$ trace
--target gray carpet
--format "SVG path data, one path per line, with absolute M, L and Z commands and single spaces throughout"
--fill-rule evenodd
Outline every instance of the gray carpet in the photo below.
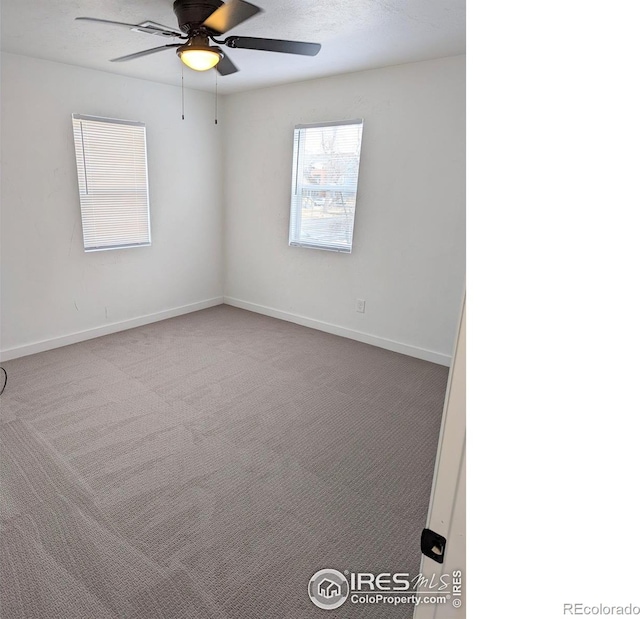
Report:
M 227 306 L 223 306 L 5 363 L 9 376 L 8 388 L 0 398 L 2 508 L 0 615 L 3 619 L 142 618 L 298 619 L 330 616 L 312 605 L 306 594 L 309 577 L 318 569 L 418 572 L 420 531 L 425 523 L 447 375 L 444 367 Z M 346 605 L 329 615 L 335 618 L 411 618 L 412 608 Z

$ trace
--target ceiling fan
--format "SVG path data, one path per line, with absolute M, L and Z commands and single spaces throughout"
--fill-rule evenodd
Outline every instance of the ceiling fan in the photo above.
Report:
M 123 26 L 135 31 L 167 38 L 180 38 L 183 43 L 171 43 L 113 59 L 112 62 L 124 62 L 175 47 L 177 54 L 185 65 L 197 71 L 205 71 L 215 67 L 220 75 L 229 75 L 239 70 L 219 46 L 224 45 L 231 48 L 238 48 L 314 56 L 320 51 L 321 44 L 285 40 L 250 37 L 232 36 L 222 39 L 217 38 L 263 10 L 244 0 L 230 0 L 225 3 L 220 0 L 175 0 L 173 8 L 178 20 L 179 30 L 149 21 L 138 24 L 133 24 L 88 17 L 76 17 L 80 20 Z

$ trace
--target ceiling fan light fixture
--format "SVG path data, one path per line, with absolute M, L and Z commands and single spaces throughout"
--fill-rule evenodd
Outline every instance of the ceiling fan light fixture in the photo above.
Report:
M 215 67 L 221 59 L 221 54 L 210 47 L 198 45 L 192 45 L 186 44 L 177 49 L 177 54 L 185 65 L 190 68 L 197 71 L 206 71 Z
M 221 76 L 227 76 L 235 73 L 239 70 L 220 46 L 253 50 L 310 56 L 315 56 L 321 49 L 321 44 L 286 40 L 251 37 L 231 36 L 221 40 L 216 39 L 262 11 L 260 8 L 244 0 L 174 0 L 174 11 L 178 20 L 179 30 L 150 21 L 136 24 L 89 17 L 76 17 L 80 20 L 118 26 L 146 34 L 178 39 L 178 41 L 111 59 L 111 62 L 123 62 L 137 59 L 169 49 L 175 49 L 179 58 L 190 69 L 201 72 L 215 68 Z

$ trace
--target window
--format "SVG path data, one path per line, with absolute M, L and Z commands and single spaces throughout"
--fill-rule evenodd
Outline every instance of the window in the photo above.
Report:
M 85 252 L 112 249 L 146 246 L 151 245 L 147 172 L 146 131 L 144 123 L 73 114 L 72 116 Z
M 289 245 L 351 253 L 363 123 L 363 119 L 330 123 L 306 125 L 296 125 L 294 133 L 294 144 Z

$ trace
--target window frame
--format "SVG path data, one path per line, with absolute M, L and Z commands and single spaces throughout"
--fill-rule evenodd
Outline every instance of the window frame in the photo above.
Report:
M 353 234 L 355 226 L 355 218 L 361 157 L 362 135 L 364 124 L 364 118 L 355 119 L 301 124 L 294 125 L 294 136 L 289 227 L 289 246 L 310 249 L 315 249 L 350 254 L 353 250 Z M 335 244 L 311 242 L 301 240 L 303 189 L 302 176 L 303 172 L 300 159 L 300 150 L 306 135 L 303 130 L 309 129 L 328 128 L 339 126 L 356 126 L 360 125 L 360 141 L 358 147 L 358 163 L 355 178 L 355 188 L 353 192 L 353 198 L 354 202 L 351 229 L 350 241 L 348 246 Z
M 83 114 L 72 113 L 72 125 L 74 140 L 74 148 L 77 170 L 78 190 L 81 212 L 81 222 L 83 234 L 83 247 L 85 253 L 150 246 L 152 242 L 151 232 L 148 167 L 148 154 L 146 134 L 146 124 L 142 122 Z M 83 196 L 82 189 L 84 185 L 86 195 L 89 195 L 89 184 L 92 180 L 86 166 L 87 149 L 84 140 L 84 134 L 82 128 L 82 121 L 87 121 L 115 125 L 141 127 L 143 136 L 144 170 L 144 183 L 140 183 L 140 187 L 144 187 L 146 208 L 140 209 L 144 216 L 144 222 L 146 226 L 145 240 L 138 242 L 125 243 L 106 245 L 92 245 L 87 243 L 85 232 L 85 220 L 89 219 L 88 212 L 90 206 L 83 205 Z M 77 143 L 76 120 L 80 125 L 81 144 Z

